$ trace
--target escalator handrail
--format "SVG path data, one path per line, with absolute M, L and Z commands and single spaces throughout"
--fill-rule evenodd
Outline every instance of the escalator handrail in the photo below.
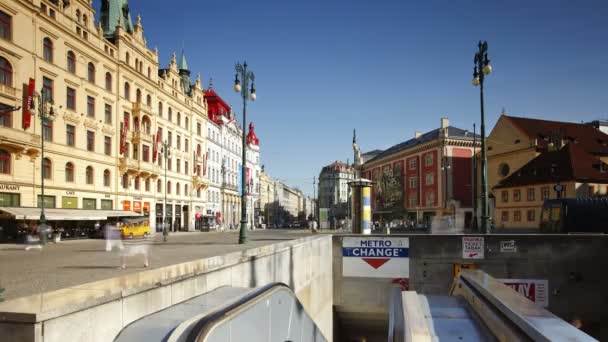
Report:
M 228 316 L 233 311 L 238 308 L 254 301 L 268 292 L 277 288 L 289 288 L 286 284 L 279 282 L 268 284 L 242 297 L 238 300 L 207 315 L 194 324 L 190 330 L 186 339 L 186 342 L 196 342 L 201 333 L 204 332 L 210 331 L 212 327 L 222 319 Z

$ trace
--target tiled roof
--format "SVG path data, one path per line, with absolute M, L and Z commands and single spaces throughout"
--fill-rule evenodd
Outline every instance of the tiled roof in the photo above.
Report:
M 529 137 L 538 141 L 538 147 L 545 148 L 552 140 L 561 139 L 567 142 L 574 142 L 588 152 L 595 154 L 604 154 L 608 153 L 608 136 L 593 126 L 585 124 L 583 124 L 524 118 L 518 117 L 504 116 Z
M 336 161 L 332 163 L 324 167 L 323 166 L 322 172 L 337 171 L 354 171 L 352 168 L 345 163 L 338 161 Z
M 421 135 L 420 137 L 411 139 L 393 146 L 383 151 L 367 162 L 369 162 L 381 159 L 401 151 L 415 146 L 424 143 L 435 140 L 440 138 L 441 128 L 436 129 L 428 132 Z M 469 140 L 473 140 L 474 135 L 472 132 L 455 127 L 447 126 L 448 138 L 456 139 Z M 475 135 L 477 139 L 481 139 L 479 135 Z
M 581 146 L 576 143 L 568 143 L 558 151 L 544 152 L 535 158 L 503 180 L 494 188 L 503 188 L 553 182 L 576 181 L 596 183 L 608 183 L 608 171 L 601 171 L 601 167 L 602 163 L 599 158 L 588 152 Z

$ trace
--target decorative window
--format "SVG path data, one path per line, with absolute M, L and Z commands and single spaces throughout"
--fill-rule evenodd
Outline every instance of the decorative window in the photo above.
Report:
M 185 126 L 188 130 L 189 126 L 189 121 L 188 117 L 185 117 L 184 119 L 185 123 Z
M 71 110 L 76 110 L 75 106 L 76 102 L 76 92 L 73 88 L 67 87 L 66 92 L 66 107 Z
M 66 126 L 66 144 L 69 146 L 75 146 L 75 126 L 68 124 Z
M 109 187 L 110 187 L 111 183 L 111 175 L 109 170 L 107 168 L 104 172 L 103 179 L 104 186 Z
M 52 175 L 52 163 L 49 158 L 44 158 L 43 163 L 42 170 L 42 174 L 44 179 L 51 179 Z
M 171 123 L 172 119 L 172 109 L 170 106 L 168 109 L 168 121 L 170 121 Z
M 535 201 L 535 188 L 528 188 L 527 191 L 527 200 L 530 201 Z
M 513 193 L 513 198 L 515 202 L 517 202 L 521 201 L 521 190 L 517 189 L 519 190 L 514 190 Z
M 501 192 L 501 196 L 502 202 L 507 203 L 509 200 L 509 195 L 508 191 L 504 190 L 502 191 Z
M 45 100 L 50 101 L 52 101 L 54 98 L 53 94 L 54 88 L 53 80 L 45 77 L 43 77 L 43 87 L 45 94 L 44 93 Z
M 180 126 L 181 124 L 181 114 L 179 111 L 177 114 L 177 125 Z
M 52 63 L 53 61 L 53 43 L 50 38 L 46 37 L 43 40 L 43 57 L 45 61 Z
M 159 117 L 162 117 L 163 115 L 163 106 L 162 102 L 159 102 L 158 105 L 158 113 Z
M 112 76 L 110 72 L 106 72 L 105 77 L 105 89 L 108 91 L 112 91 Z
M 124 87 L 124 97 L 128 100 L 130 100 L 130 84 L 127 82 L 125 82 Z
M 11 40 L 12 36 L 12 17 L 10 16 L 6 13 L 2 11 L 0 11 L 0 38 L 8 40 Z
M 104 153 L 109 156 L 111 155 L 112 147 L 112 142 L 111 137 L 107 136 L 105 136 L 104 139 Z
M 95 133 L 92 131 L 87 131 L 87 150 L 93 152 L 94 152 L 95 138 Z
M 520 210 L 516 210 L 515 212 L 514 210 L 513 220 L 516 222 L 521 222 L 521 212 Z
M 550 192 L 549 187 L 542 187 L 541 190 L 541 198 L 543 201 L 549 199 L 550 197 Z
M 137 103 L 141 103 L 142 95 L 142 93 L 140 89 L 137 89 L 136 92 L 136 101 Z
M 410 161 L 409 159 L 408 166 L 409 164 L 409 169 L 412 170 L 416 169 L 417 166 L 416 159 L 411 159 Z
M 0 150 L 0 174 L 10 174 L 11 170 L 11 154 L 9 153 L 5 150 Z
M 87 116 L 91 118 L 95 118 L 95 98 L 91 97 L 92 96 L 87 96 Z
M 92 185 L 94 181 L 94 171 L 92 166 L 88 166 L 86 169 L 86 184 Z
M 180 195 L 181 190 L 180 189 L 180 184 L 178 181 L 176 184 L 176 195 Z
M 178 150 L 181 149 L 181 137 L 180 135 L 176 135 L 176 146 Z
M 504 222 L 508 222 L 509 220 L 509 212 L 505 210 L 501 212 L 501 221 Z
M 65 181 L 68 182 L 74 182 L 74 167 L 73 163 L 69 162 L 65 164 Z
M 202 145 L 198 144 L 197 145 L 196 155 L 200 157 L 201 155 L 201 146 Z
M 409 177 L 409 187 L 413 189 L 414 188 L 416 188 L 416 177 Z
M 176 160 L 176 172 L 179 173 L 181 172 L 181 161 L 178 157 Z
M 52 142 L 53 138 L 53 123 L 51 120 L 45 119 L 46 120 L 42 120 L 43 124 L 43 139 L 46 141 Z
M 152 68 L 148 67 L 147 72 L 147 76 L 150 80 L 151 76 L 151 69 Z
M 77 73 L 76 72 L 76 57 L 73 51 L 68 51 L 67 56 L 67 71 L 73 74 Z
M 186 184 L 184 184 L 184 196 L 188 196 L 188 185 Z
M 500 164 L 498 169 L 499 175 L 499 176 L 504 177 L 508 176 L 510 171 L 510 168 L 508 164 L 504 163 L 503 163 L 501 164 Z
M 105 104 L 104 109 L 104 122 L 107 124 L 111 124 L 112 122 L 112 106 L 109 104 Z
M 528 222 L 532 222 L 535 221 L 535 210 L 528 210 L 527 213 L 527 218 Z
M 146 102 L 147 106 L 151 107 L 152 103 L 151 105 L 152 99 L 150 94 L 148 94 L 146 98 Z
M 434 183 L 434 174 L 431 172 L 430 172 L 425 175 L 425 184 L 428 185 L 433 185 Z
M 167 194 L 171 194 L 171 181 L 167 181 L 166 190 Z
M 433 154 L 429 153 L 425 155 L 425 166 L 429 166 L 433 165 L 434 159 L 434 158 Z
M 145 183 L 145 191 L 148 192 L 150 191 L 150 186 L 151 186 L 150 182 L 150 178 L 146 178 Z
M 189 141 L 188 139 L 184 139 L 184 152 L 189 152 Z
M 130 56 L 129 52 L 126 52 L 125 60 L 127 65 L 130 64 Z
M 185 161 L 184 164 L 184 172 L 187 176 L 189 173 L 189 165 L 188 161 Z
M 124 173 L 122 177 L 122 186 L 124 189 L 128 189 L 129 187 L 129 183 L 128 174 Z
M 89 62 L 88 65 L 88 81 L 92 83 L 95 83 L 95 67 L 93 63 Z
M 158 180 L 157 181 L 157 191 L 158 193 L 162 192 L 162 183 L 160 179 Z
M 200 122 L 197 122 L 197 135 L 200 136 L 201 136 L 202 132 L 202 127 Z
M 417 199 L 416 195 L 411 195 L 409 198 L 409 207 L 411 208 L 415 208 L 417 204 Z
M 150 151 L 149 146 L 145 145 L 142 145 L 142 158 L 144 162 L 149 162 L 150 160 Z
M 134 188 L 135 190 L 139 190 L 140 188 L 140 177 L 138 176 L 136 176 L 134 182 Z

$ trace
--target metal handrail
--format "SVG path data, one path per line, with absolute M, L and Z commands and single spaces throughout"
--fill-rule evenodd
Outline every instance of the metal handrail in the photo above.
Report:
M 234 302 L 207 315 L 194 324 L 190 330 L 186 339 L 186 342 L 194 342 L 198 341 L 200 336 L 204 336 L 211 331 L 213 327 L 231 315 L 235 311 L 244 306 L 252 303 L 269 292 L 279 288 L 289 288 L 286 284 L 278 282 L 276 283 L 271 283 L 260 288 L 244 296 L 237 301 Z

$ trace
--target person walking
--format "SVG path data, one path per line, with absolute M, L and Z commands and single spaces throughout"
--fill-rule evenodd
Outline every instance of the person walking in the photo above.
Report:
M 149 255 L 150 239 L 147 234 L 141 237 L 135 237 L 127 238 L 123 237 L 124 248 L 121 253 L 121 264 L 120 268 L 125 270 L 126 266 L 127 257 L 131 257 L 139 255 L 142 255 L 144 260 L 144 267 L 149 267 Z
M 115 247 L 122 251 L 124 247 L 121 240 L 121 233 L 120 229 L 116 226 L 111 225 L 109 222 L 105 224 L 104 228 L 105 246 L 105 250 L 110 253 Z

